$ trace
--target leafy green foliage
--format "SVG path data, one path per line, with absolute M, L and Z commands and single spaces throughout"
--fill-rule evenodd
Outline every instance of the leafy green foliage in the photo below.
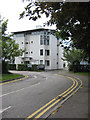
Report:
M 9 68 L 9 70 L 16 70 L 16 64 L 8 64 Z
M 3 20 L 1 29 L 2 35 L 2 40 L 1 38 L 2 44 L 2 58 L 4 61 L 7 60 L 12 60 L 12 62 L 15 58 L 16 57 L 20 55 L 22 55 L 25 50 L 19 49 L 19 46 L 16 42 L 15 44 L 15 40 L 12 39 L 13 35 L 13 34 L 10 35 L 6 34 L 7 26 L 7 24 L 8 20 L 5 21 L 4 22 Z
M 78 72 L 90 72 L 90 65 L 69 65 L 69 71 Z
M 18 70 L 21 71 L 25 71 L 30 70 L 30 68 L 26 66 L 28 65 L 26 64 L 18 64 Z
M 12 37 L 13 37 L 13 34 L 10 35 L 6 34 L 7 26 L 7 24 L 8 20 L 4 21 L 2 19 L 1 24 L 1 30 L 0 45 L 0 53 L 3 53 L 1 54 L 3 55 L 0 54 L 1 55 L 0 58 L 0 59 L 4 60 L 2 62 L 2 73 L 8 73 L 8 69 L 9 67 L 7 62 L 5 62 L 9 60 L 12 64 L 15 58 L 16 57 L 22 55 L 25 50 L 19 49 L 19 45 L 15 43 L 15 39 L 14 41 Z
M 42 14 L 44 14 L 47 16 L 45 17 L 50 17 L 50 20 L 45 23 L 46 24 L 51 25 L 56 24 L 58 36 L 59 36 L 65 41 L 70 39 L 68 38 L 71 38 L 70 42 L 70 46 L 75 47 L 79 49 L 83 49 L 90 58 L 89 50 L 90 52 L 90 32 L 89 34 L 90 28 L 90 2 L 30 2 L 25 8 L 21 15 L 20 13 L 20 18 L 23 18 L 25 16 L 29 16 L 29 19 L 34 21 L 41 17 Z
M 63 50 L 65 51 L 64 54 L 64 58 L 61 58 L 65 61 L 68 61 L 69 62 L 73 65 L 79 65 L 82 60 L 85 60 L 86 56 L 83 50 L 78 49 L 74 48 L 70 49 L 72 50 L 68 49 L 70 50 Z
M 78 72 L 85 72 L 90 71 L 90 65 L 80 65 L 80 62 L 84 60 L 84 61 L 88 59 L 87 58 L 86 54 L 83 50 L 74 48 L 67 50 L 64 51 L 64 58 L 62 58 L 62 60 L 70 62 L 69 63 L 69 71 Z

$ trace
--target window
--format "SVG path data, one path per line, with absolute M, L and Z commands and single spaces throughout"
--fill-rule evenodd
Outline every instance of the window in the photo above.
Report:
M 31 55 L 33 52 L 34 51 L 31 51 Z
M 25 43 L 28 44 L 28 42 Z
M 44 37 L 42 36 L 41 34 L 40 38 Z
M 25 52 L 25 54 L 28 54 L 28 52 Z
M 51 34 L 49 33 L 51 32 L 47 32 L 47 35 Z
M 43 60 L 40 60 L 40 64 L 43 64 Z
M 23 45 L 23 42 L 22 43 Z
M 41 34 L 40 39 L 40 45 L 43 45 L 43 36 Z
M 48 66 L 50 65 L 50 61 L 49 60 L 45 60 L 45 65 Z
M 49 36 L 47 36 L 47 45 L 49 45 Z
M 30 42 L 33 43 L 33 41 Z
M 46 39 L 44 39 L 44 45 L 46 45 Z
M 47 36 L 47 39 L 49 39 L 49 36 Z
M 29 59 L 32 60 L 31 56 Z
M 24 64 L 29 64 L 29 61 L 25 61 Z
M 46 31 L 44 31 L 44 34 L 46 34 Z
M 40 39 L 40 45 L 43 45 L 43 39 Z
M 43 35 L 45 36 L 41 35 L 40 38 L 40 45 L 49 45 L 49 36 Z
M 49 45 L 49 40 L 47 40 L 47 45 Z
M 40 55 L 43 55 L 43 49 L 40 50 Z
M 45 56 L 49 56 L 50 54 L 50 50 L 45 50 Z

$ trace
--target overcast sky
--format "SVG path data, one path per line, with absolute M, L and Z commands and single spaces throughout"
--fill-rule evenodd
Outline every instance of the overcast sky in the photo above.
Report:
M 28 2 L 24 2 L 23 4 L 22 0 L 0 0 L 0 14 L 3 19 L 4 16 L 4 18 L 9 20 L 8 23 L 8 32 L 12 32 L 19 31 L 27 30 L 36 28 L 36 25 L 44 25 L 42 24 L 48 20 L 46 18 L 43 14 L 42 18 L 36 21 L 29 20 L 28 17 L 22 18 L 24 19 L 19 20 L 19 14 L 22 13 L 23 9 L 24 11 L 24 7 L 28 4 Z M 47 28 L 55 29 L 55 26 L 51 26 L 53 27 L 49 27 Z

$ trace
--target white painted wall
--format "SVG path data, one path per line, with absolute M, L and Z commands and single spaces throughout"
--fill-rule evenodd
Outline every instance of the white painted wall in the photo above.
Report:
M 57 38 L 56 40 L 55 36 L 51 35 L 50 37 L 51 41 L 51 69 L 57 69 Z
M 63 63 L 64 63 L 62 59 L 60 58 L 63 58 L 63 53 L 62 55 L 63 51 L 63 48 L 59 46 L 59 51 L 58 56 L 59 54 L 58 65 L 59 69 L 63 69 Z
M 25 40 L 24 35 L 25 34 L 16 34 L 18 35 L 14 35 L 14 38 L 15 42 L 19 44 L 19 48 L 22 49 L 26 48 L 25 47 L 25 43 L 24 42 L 25 42 L 24 38 Z M 21 64 L 22 58 L 21 60 L 21 56 L 17 57 L 15 57 L 15 64 Z M 22 56 L 23 58 L 24 56 L 24 52 Z M 23 42 L 23 45 L 22 43 Z
M 16 42 L 17 43 L 19 44 L 19 48 L 26 48 L 26 51 L 24 51 L 29 53 L 27 54 L 23 54 L 23 56 L 16 57 L 15 60 L 15 64 L 21 64 L 22 60 L 23 62 L 22 57 L 32 57 L 34 61 L 30 62 L 33 64 L 40 64 L 40 60 L 43 60 L 43 64 L 45 64 L 45 60 L 49 60 L 50 62 L 50 66 L 45 66 L 45 69 L 57 69 L 57 61 L 58 63 L 58 67 L 59 69 L 63 68 L 63 63 L 61 59 L 62 55 L 62 48 L 59 47 L 59 60 L 57 60 L 57 40 L 54 35 L 51 34 L 50 37 L 50 41 L 49 43 L 51 44 L 47 45 L 40 45 L 40 35 L 38 35 L 28 34 L 24 36 L 24 33 L 20 34 L 16 34 L 14 37 L 14 38 Z M 50 50 L 50 54 L 49 56 L 45 56 L 45 50 Z M 43 49 L 43 56 L 40 56 L 40 49 Z M 30 42 L 33 41 L 33 43 Z M 28 42 L 28 44 L 25 43 Z M 23 41 L 23 45 L 22 43 Z

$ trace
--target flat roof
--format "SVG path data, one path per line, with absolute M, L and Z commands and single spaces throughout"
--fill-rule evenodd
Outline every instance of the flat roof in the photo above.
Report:
M 55 31 L 55 30 L 44 28 L 38 28 L 34 29 L 22 31 L 18 31 L 14 32 L 11 32 L 15 34 L 23 33 L 27 33 L 37 31 L 48 30 Z

